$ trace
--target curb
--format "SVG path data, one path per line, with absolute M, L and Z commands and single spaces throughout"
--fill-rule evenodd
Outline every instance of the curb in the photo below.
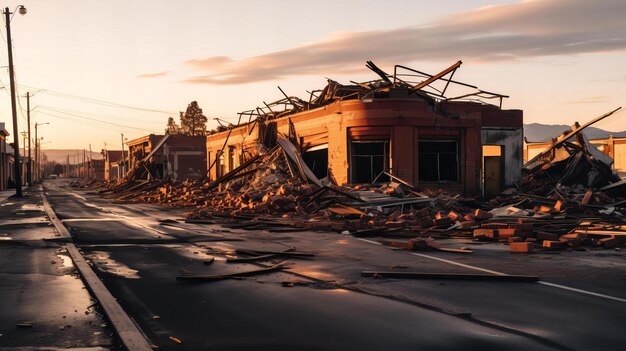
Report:
M 151 351 L 153 350 L 149 342 L 139 328 L 130 318 L 112 295 L 104 285 L 73 243 L 65 243 L 66 247 L 70 256 L 86 284 L 87 288 L 92 292 L 107 316 L 127 350 L 134 351 Z M 67 229 L 58 218 L 47 199 L 45 195 L 45 190 L 42 186 L 42 197 L 44 208 L 50 220 L 62 237 L 72 240 L 71 236 Z

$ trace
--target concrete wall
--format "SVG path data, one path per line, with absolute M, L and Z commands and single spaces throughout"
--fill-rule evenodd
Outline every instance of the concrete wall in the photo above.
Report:
M 506 128 L 484 127 L 481 130 L 481 141 L 482 145 L 496 145 L 503 146 L 504 166 L 505 164 L 504 177 L 504 182 L 506 186 L 512 186 L 520 177 L 524 161 L 523 160 L 523 128 Z

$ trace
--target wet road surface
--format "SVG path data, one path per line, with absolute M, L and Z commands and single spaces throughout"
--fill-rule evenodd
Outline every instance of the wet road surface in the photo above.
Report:
M 309 232 L 277 233 L 225 229 L 214 225 L 182 224 L 184 210 L 141 204 L 118 204 L 91 191 L 70 188 L 64 180 L 46 182 L 46 193 L 55 210 L 114 296 L 160 350 L 329 349 L 365 350 L 376 349 L 412 350 L 416 349 L 537 350 L 543 349 L 580 350 L 612 350 L 621 348 L 626 338 L 623 333 L 626 322 L 626 277 L 624 254 L 618 251 L 566 252 L 559 254 L 509 255 L 506 246 L 495 244 L 476 245 L 474 254 L 461 256 L 442 252 L 414 253 L 391 250 L 369 241 L 338 234 Z M 224 260 L 236 248 L 282 251 L 292 246 L 317 253 L 311 259 L 289 259 L 286 271 L 239 279 L 198 283 L 179 282 L 174 279 L 181 274 L 219 274 L 260 268 L 255 264 L 231 264 Z M 509 274 L 533 274 L 556 286 L 528 283 L 383 279 L 361 277 L 360 271 L 392 269 L 430 272 L 475 273 L 478 268 Z M 448 246 L 466 246 L 472 243 L 451 240 Z M 164 219 L 179 220 L 166 225 L 158 222 Z M 216 259 L 212 265 L 202 264 L 212 257 Z M 567 290 L 562 287 L 579 289 L 583 292 Z
M 0 203 L 0 350 L 10 350 L 14 348 L 44 348 L 48 350 L 82 348 L 93 350 L 109 349 L 115 346 L 110 330 L 96 308 L 95 302 L 86 290 L 62 244 L 43 240 L 57 237 L 57 233 L 46 217 L 41 205 L 40 190 L 33 188 L 25 192 L 26 198 L 8 198 Z

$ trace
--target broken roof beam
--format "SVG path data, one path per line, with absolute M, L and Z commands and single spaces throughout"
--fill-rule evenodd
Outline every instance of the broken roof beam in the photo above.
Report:
M 374 72 L 381 77 L 381 79 L 388 83 L 392 83 L 390 79 L 389 78 L 389 74 L 388 74 L 378 67 L 371 61 L 366 61 L 366 67 L 373 71 Z
M 582 126 L 574 128 L 563 133 L 556 138 L 557 141 L 540 153 L 527 162 L 524 166 L 524 168 L 529 168 L 529 166 L 545 157 L 545 155 L 561 145 L 567 140 L 571 137 L 579 133 L 588 127 L 610 116 L 622 108 L 620 106 L 614 110 L 593 119 Z
M 430 74 L 416 70 L 406 66 L 400 65 L 395 65 L 394 68 L 394 79 L 402 80 L 396 77 L 400 75 L 397 71 L 399 67 L 400 68 L 413 72 L 417 73 L 426 77 L 432 78 L 434 76 Z M 471 88 L 478 89 L 478 87 L 470 84 L 457 81 L 450 79 L 450 82 L 459 85 Z
M 142 162 L 146 162 L 162 147 L 170 136 L 170 134 L 166 134 L 157 144 L 150 152 L 147 156 L 142 159 Z
M 414 91 L 419 90 L 425 87 L 451 73 L 453 74 L 461 65 L 462 61 L 459 60 L 458 62 L 454 64 L 442 71 L 435 75 L 416 85 L 410 90 Z
M 503 98 L 510 98 L 508 97 L 510 96 L 501 94 L 484 91 L 479 89 L 478 91 L 450 98 L 446 98 L 441 101 L 449 101 L 465 99 L 474 96 L 480 99 L 499 99 L 499 108 L 502 108 L 502 102 Z M 483 95 L 483 94 L 487 94 L 488 96 Z

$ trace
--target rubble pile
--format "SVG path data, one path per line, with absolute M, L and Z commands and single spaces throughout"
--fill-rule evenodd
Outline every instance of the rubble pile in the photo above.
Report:
M 555 138 L 551 146 L 528 162 L 523 169 L 524 177 L 517 188 L 508 189 L 489 201 L 480 201 L 440 190 L 420 189 L 388 172 L 378 175 L 387 181 L 349 187 L 336 185 L 331 176 L 319 180 L 304 162 L 293 138 L 273 133 L 260 141 L 257 155 L 249 158 L 238 167 L 214 180 L 204 178 L 179 182 L 169 179 L 146 181 L 136 180 L 149 161 L 149 155 L 117 182 L 109 184 L 106 191 L 120 200 L 163 204 L 195 208 L 188 216 L 189 222 L 220 223 L 231 228 L 281 230 L 332 230 L 361 237 L 397 237 L 410 239 L 401 242 L 391 241 L 390 245 L 415 250 L 431 249 L 467 253 L 472 250 L 442 248 L 431 239 L 460 237 L 478 241 L 496 241 L 509 244 L 512 252 L 529 252 L 533 250 L 584 249 L 595 247 L 610 248 L 624 245 L 626 236 L 625 215 L 626 197 L 624 183 L 611 171 L 612 160 L 591 144 L 581 131 L 594 122 L 581 126 L 574 124 L 572 129 Z

